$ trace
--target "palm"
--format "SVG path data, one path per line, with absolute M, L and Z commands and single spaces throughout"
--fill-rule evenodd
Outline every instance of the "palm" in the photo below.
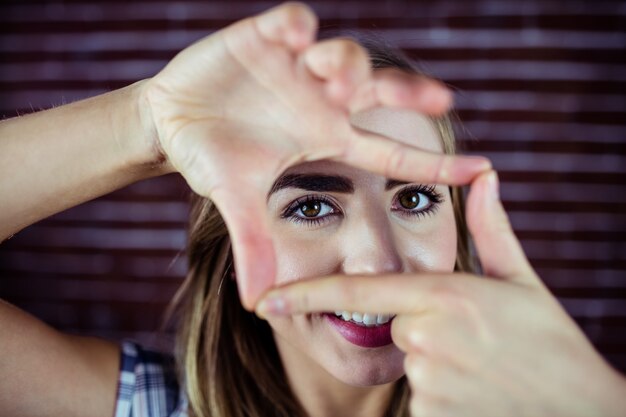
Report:
M 205 69 L 200 89 L 197 82 L 198 70 L 192 67 L 189 73 L 181 71 L 175 59 L 165 82 L 176 87 L 167 90 L 176 92 L 176 96 L 163 97 L 162 119 L 164 124 L 161 141 L 172 162 L 199 194 L 208 195 L 213 187 L 242 185 L 236 179 L 251 177 L 256 179 L 259 192 L 267 192 L 270 182 L 289 166 L 298 161 L 336 157 L 344 151 L 350 136 L 345 133 L 351 130 L 348 112 L 335 104 L 324 94 L 324 82 L 315 78 L 305 67 L 299 56 L 291 52 L 283 45 L 271 43 L 258 36 L 256 32 L 235 26 L 225 30 L 215 39 L 209 37 L 207 44 L 219 53 L 210 53 L 214 61 L 196 65 Z M 196 162 L 210 165 L 213 172 L 209 178 L 199 178 L 193 174 L 200 169 L 192 165 Z M 207 155 L 209 160 L 193 158 L 198 152 Z M 193 46 L 199 48 L 207 46 L 198 44 Z M 185 63 L 184 70 L 190 65 Z

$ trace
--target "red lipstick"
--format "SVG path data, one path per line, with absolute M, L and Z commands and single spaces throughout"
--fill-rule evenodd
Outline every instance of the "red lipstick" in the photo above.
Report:
M 345 321 L 338 317 L 332 314 L 324 314 L 325 318 L 336 331 L 349 342 L 360 347 L 373 348 L 382 347 L 393 343 L 391 336 L 391 320 L 383 324 L 370 327 L 363 326 L 351 321 Z

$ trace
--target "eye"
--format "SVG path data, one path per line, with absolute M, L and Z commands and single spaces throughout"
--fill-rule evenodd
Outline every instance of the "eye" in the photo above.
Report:
M 429 198 L 422 193 L 415 191 L 408 190 L 410 191 L 404 191 L 400 193 L 398 201 L 403 208 L 408 210 L 421 209 L 428 206 L 429 202 Z
M 333 212 L 333 208 L 327 204 L 321 201 L 317 200 L 313 200 L 313 201 L 301 203 L 297 208 L 294 214 L 300 217 L 309 218 L 315 218 L 315 217 L 327 215 Z
M 282 213 L 280 217 L 288 219 L 297 223 L 304 222 L 310 225 L 317 225 L 324 221 L 331 219 L 334 216 L 342 214 L 338 205 L 325 196 L 318 196 L 310 195 L 298 199 L 290 204 Z
M 435 191 L 435 186 L 416 185 L 418 186 L 410 186 L 399 191 L 394 198 L 391 209 L 403 215 L 412 216 L 421 216 L 433 213 L 443 201 L 442 195 Z

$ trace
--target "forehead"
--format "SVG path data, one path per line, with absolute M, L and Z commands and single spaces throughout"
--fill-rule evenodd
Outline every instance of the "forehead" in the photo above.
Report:
M 378 107 L 351 116 L 351 123 L 355 126 L 365 130 L 380 134 L 402 143 L 421 148 L 431 152 L 444 153 L 441 141 L 433 124 L 426 116 L 409 110 Z M 369 177 L 374 175 L 336 162 L 328 161 L 315 161 L 301 164 L 288 169 L 284 174 L 295 173 L 331 172 L 352 177 L 356 175 Z
M 443 149 L 441 141 L 432 121 L 428 117 L 410 110 L 379 107 L 351 116 L 351 121 L 354 126 L 389 137 L 400 142 L 421 148 L 432 152 L 443 153 Z

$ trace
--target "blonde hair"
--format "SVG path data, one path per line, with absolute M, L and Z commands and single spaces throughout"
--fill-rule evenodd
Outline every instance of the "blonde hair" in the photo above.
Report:
M 184 383 L 190 406 L 190 414 L 197 417 L 235 417 L 296 416 L 305 417 L 305 413 L 288 384 L 269 324 L 243 309 L 239 300 L 235 281 L 232 277 L 233 269 L 232 256 L 228 231 L 216 207 L 210 200 L 194 195 L 190 219 L 187 251 L 189 267 L 186 279 L 174 298 L 169 310 L 177 324 L 175 354 L 180 380 Z M 468 233 L 464 217 L 464 203 L 462 191 L 459 187 L 450 187 L 457 229 L 457 255 L 455 271 L 472 271 Z M 421 73 L 399 52 L 376 40 L 360 38 L 356 40 L 367 49 L 374 69 L 391 67 L 414 73 Z M 404 376 L 397 382 L 386 416 L 393 417 L 408 416 L 409 387 Z M 444 153 L 455 154 L 455 140 L 449 116 L 431 119 L 442 142 Z

